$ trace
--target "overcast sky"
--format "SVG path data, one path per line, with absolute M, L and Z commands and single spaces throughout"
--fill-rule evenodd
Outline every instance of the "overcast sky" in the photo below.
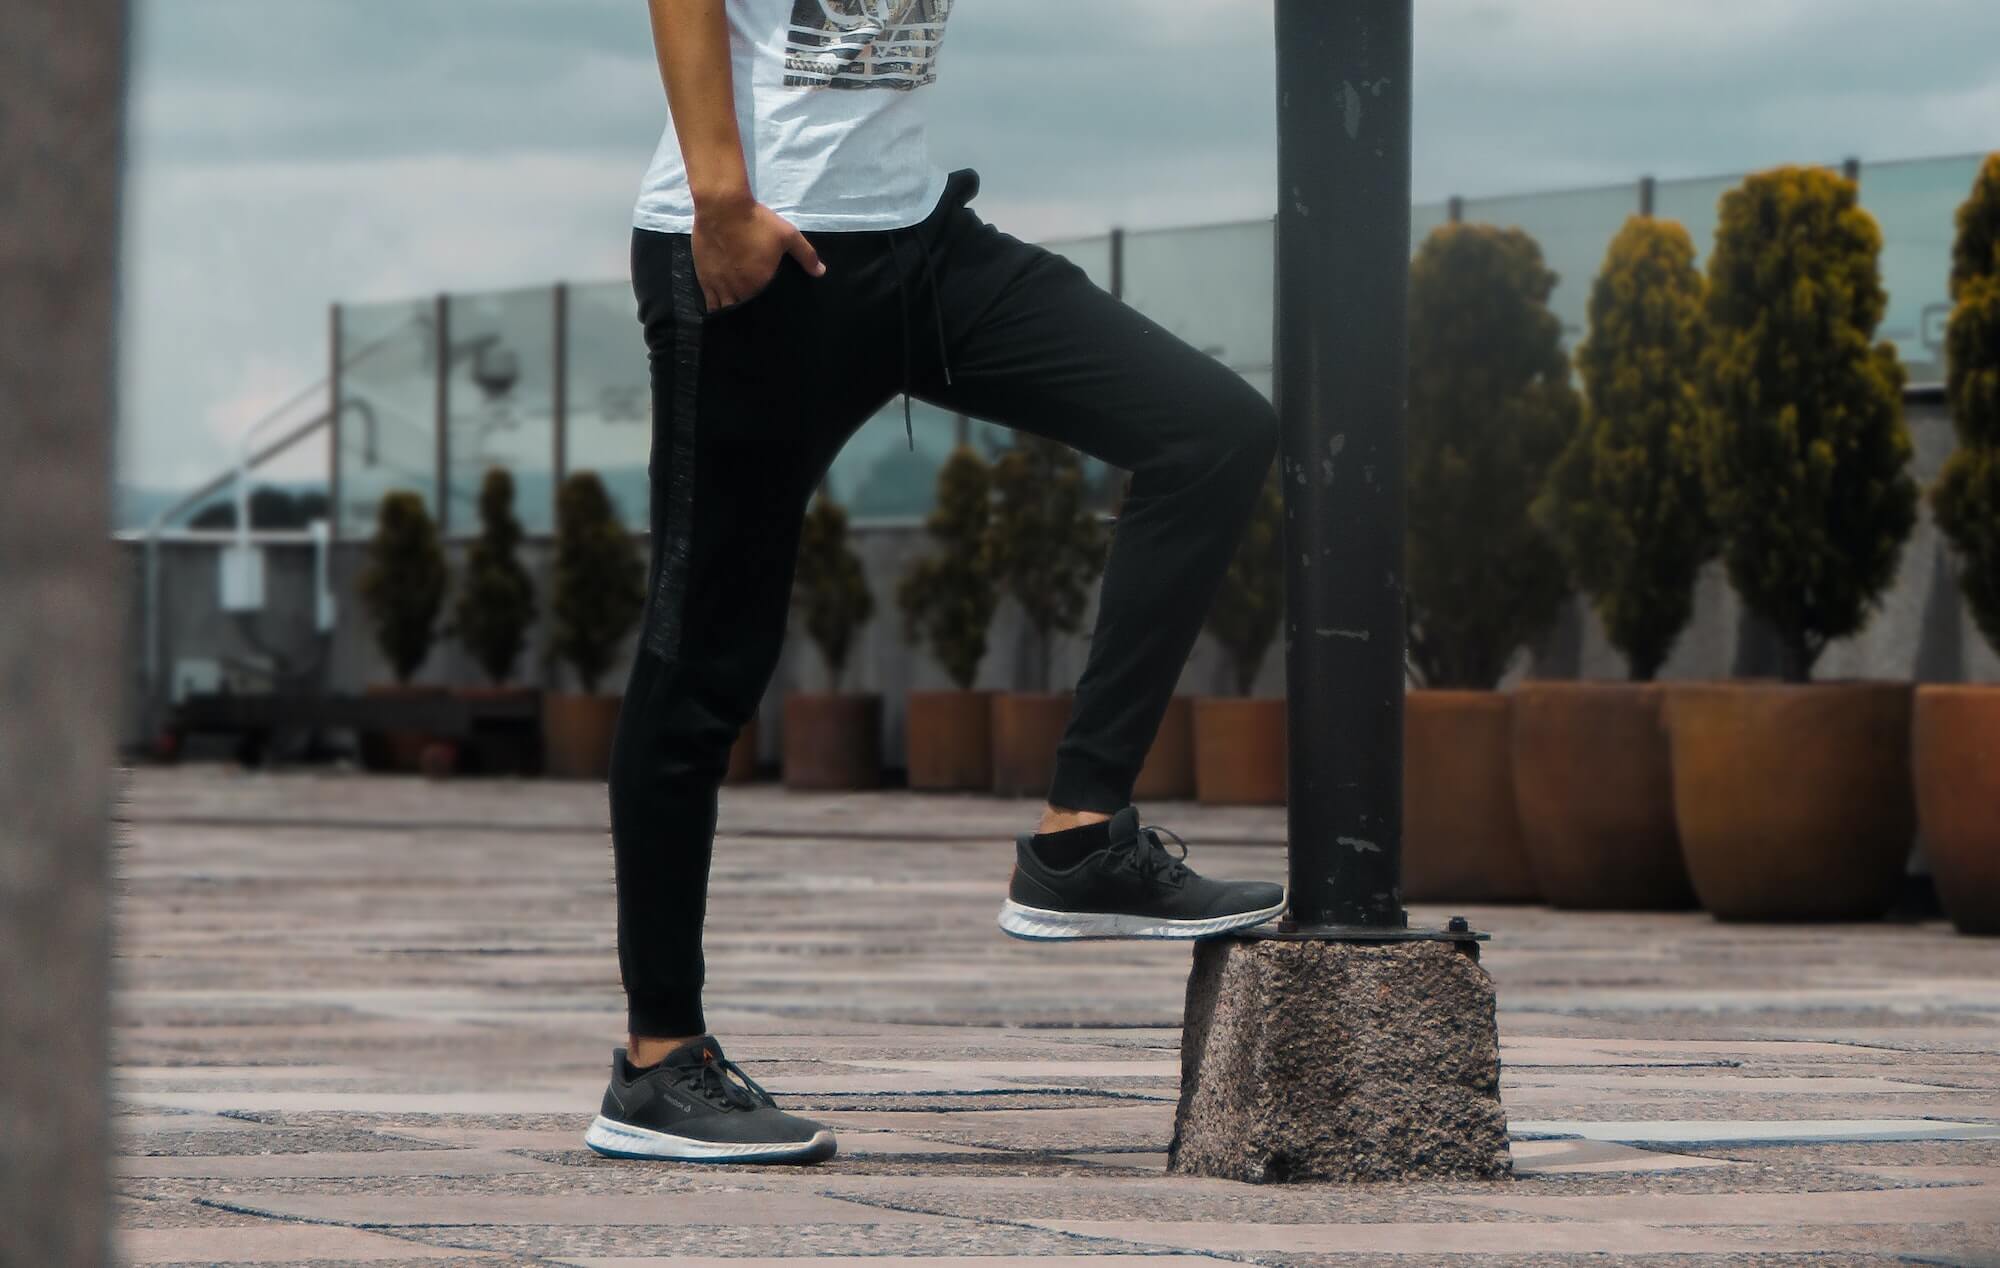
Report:
M 250 420 L 324 374 L 328 303 L 624 275 L 632 198 L 665 116 L 640 0 L 137 0 L 126 217 L 122 477 L 151 486 L 186 485 L 217 470 Z M 1415 190 L 1419 200 L 1730 171 L 1789 161 L 1873 160 L 2000 148 L 2000 2 L 1965 0 L 1418 0 Z M 1025 239 L 1265 215 L 1275 206 L 1270 0 L 957 0 L 932 97 L 937 161 L 981 170 L 980 214 Z

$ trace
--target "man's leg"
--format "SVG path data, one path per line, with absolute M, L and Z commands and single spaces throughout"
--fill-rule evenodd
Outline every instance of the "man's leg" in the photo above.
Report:
M 613 751 L 610 786 L 621 973 L 627 992 L 631 1059 L 638 1065 L 653 1065 L 673 1043 L 703 1034 L 701 938 L 719 785 L 734 741 L 763 696 L 781 647 L 806 489 L 788 472 L 782 453 L 752 452 L 742 442 L 756 419 L 784 404 L 731 373 L 745 313 L 713 320 L 704 314 L 683 235 L 635 234 L 633 271 L 650 355 L 654 414 L 649 597 Z
M 1130 808 L 1131 791 L 1272 460 L 1279 428 L 1272 407 L 1242 378 L 1106 293 L 1063 258 L 994 230 L 966 208 L 944 222 L 933 246 L 950 373 L 927 377 L 921 394 L 943 406 L 1055 439 L 1132 473 L 1133 481 L 1113 536 L 1095 628 L 1038 831 L 1017 838 L 1016 865 L 1000 926 L 1015 936 L 1039 939 L 1115 936 L 1182 938 L 1210 936 L 1265 922 L 1283 909 L 1283 889 L 1268 883 L 1215 881 L 1193 873 Z
M 894 279 L 862 266 L 888 249 L 875 235 L 827 235 L 824 249 L 845 266 L 839 278 L 812 279 L 789 257 L 763 292 L 722 312 L 705 313 L 685 235 L 635 233 L 633 271 L 651 361 L 654 420 L 651 515 L 653 558 L 648 604 L 612 756 L 611 803 L 619 914 L 619 947 L 634 1059 L 645 1065 L 669 1044 L 703 1034 L 701 937 L 718 789 L 731 747 L 765 692 L 781 651 L 804 508 L 841 442 L 887 398 L 889 369 L 859 353 L 883 343 L 867 334 L 893 320 Z
M 600 1153 L 622 1157 L 718 1162 L 813 1162 L 833 1155 L 832 1132 L 785 1113 L 728 1061 L 707 1031 L 702 1009 L 702 935 L 719 787 L 734 740 L 764 694 L 782 646 L 804 506 L 842 439 L 885 400 L 889 386 L 847 340 L 810 338 L 824 327 L 868 333 L 893 314 L 868 287 L 823 286 L 787 258 L 766 290 L 723 311 L 705 313 L 685 235 L 638 232 L 634 241 L 634 279 L 651 358 L 654 408 L 651 589 L 612 758 L 611 801 L 620 969 L 627 996 L 629 1045 L 613 1055 L 610 1083 L 585 1141 Z M 849 253 L 865 258 L 873 249 L 862 240 Z M 844 378 L 822 360 L 839 357 Z
M 1276 450 L 1277 422 L 1272 406 L 1243 378 L 1098 288 L 1075 264 L 984 225 L 967 209 L 951 223 L 935 249 L 950 351 L 951 382 L 929 381 L 921 394 L 948 408 L 1052 438 L 1132 473 L 1132 488 L 1116 524 L 1088 658 L 1057 759 L 1045 827 L 1106 817 L 1125 805 Z M 996 275 L 1009 279 L 979 312 L 954 306 L 955 286 L 987 294 Z

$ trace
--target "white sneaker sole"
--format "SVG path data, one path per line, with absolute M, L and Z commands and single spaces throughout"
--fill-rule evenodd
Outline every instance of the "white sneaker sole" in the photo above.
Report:
M 1079 913 L 1052 911 L 1025 906 L 1010 899 L 1003 904 L 998 921 L 1001 930 L 1016 938 L 1041 941 L 1116 938 L 1145 939 L 1196 939 L 1211 937 L 1262 924 L 1278 916 L 1286 905 L 1284 901 L 1264 910 L 1193 920 L 1181 920 L 1110 913 Z
M 821 1129 L 809 1141 L 730 1143 L 697 1140 L 610 1120 L 600 1113 L 586 1133 L 585 1142 L 595 1152 L 612 1158 L 722 1163 L 812 1163 L 833 1157 L 837 1149 L 834 1133 Z

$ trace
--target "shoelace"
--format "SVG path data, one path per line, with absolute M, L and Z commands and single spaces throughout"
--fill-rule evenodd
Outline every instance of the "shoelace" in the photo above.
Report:
M 1154 826 L 1140 828 L 1128 845 L 1121 843 L 1113 849 L 1122 847 L 1130 858 L 1133 868 L 1149 880 L 1163 877 L 1177 883 L 1191 871 L 1185 863 L 1189 844 L 1170 829 Z M 1179 848 L 1179 854 L 1172 853 L 1160 839 L 1162 834 L 1170 838 Z
M 712 1049 L 706 1049 L 695 1080 L 706 1097 L 712 1101 L 718 1098 L 730 1105 L 745 1109 L 775 1106 L 774 1098 L 735 1063 Z M 731 1080 L 731 1074 L 740 1084 Z

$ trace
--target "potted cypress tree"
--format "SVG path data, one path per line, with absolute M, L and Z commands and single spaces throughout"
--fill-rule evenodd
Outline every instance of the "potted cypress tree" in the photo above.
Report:
M 878 787 L 880 780 L 881 697 L 874 693 L 849 693 L 840 689 L 857 633 L 872 618 L 874 606 L 860 559 L 849 544 L 847 512 L 823 492 L 816 497 L 804 521 L 792 601 L 827 669 L 829 688 L 826 692 L 789 692 L 784 703 L 783 778 L 787 788 L 843 790 Z
M 1612 909 L 1685 908 L 1694 902 L 1674 825 L 1671 774 L 1655 675 L 1692 615 L 1695 577 L 1716 549 L 1701 484 L 1699 360 L 1704 336 L 1704 285 L 1690 237 L 1680 224 L 1634 216 L 1614 239 L 1589 301 L 1590 335 L 1577 354 L 1587 412 L 1534 509 L 1630 670 L 1628 683 L 1526 681 L 1516 689 L 1512 706 L 1515 792 L 1530 867 L 1545 898 L 1557 907 Z
M 906 703 L 907 768 L 910 788 L 931 790 L 991 787 L 991 692 L 973 690 L 998 597 L 992 558 L 992 472 L 986 460 L 969 446 L 960 446 L 948 457 L 938 473 L 936 502 L 926 524 L 939 553 L 916 564 L 902 580 L 897 594 L 907 641 L 927 646 L 957 689 L 940 691 L 909 691 Z
M 1054 636 L 1078 632 L 1087 609 L 1090 584 L 1103 568 L 1106 534 L 1098 516 L 1087 508 L 1087 490 L 1081 463 L 1074 451 L 1054 441 L 1024 435 L 996 461 L 993 474 L 996 493 L 992 523 L 993 567 L 1005 590 L 1020 605 L 1034 637 L 1033 689 L 1000 693 L 993 699 L 993 791 L 1008 796 L 1045 795 L 1053 777 L 1055 750 L 1071 708 L 1071 694 L 1049 689 Z
M 487 686 L 461 689 L 461 695 L 495 708 L 493 717 L 476 720 L 468 752 L 478 770 L 528 774 L 540 766 L 538 693 L 509 683 L 537 612 L 533 584 L 517 553 L 523 532 L 514 512 L 514 481 L 506 470 L 494 467 L 483 479 L 479 501 L 481 531 L 470 548 L 453 617 L 453 634 L 487 677 Z
M 397 490 L 385 494 L 378 507 L 376 529 L 369 545 L 366 565 L 358 584 L 378 649 L 394 675 L 394 685 L 369 685 L 367 695 L 442 694 L 442 687 L 412 687 L 411 680 L 431 654 L 448 580 L 448 568 L 436 527 L 419 493 Z M 431 737 L 427 733 L 390 728 L 364 731 L 360 738 L 363 762 L 371 768 L 416 772 Z
M 1287 768 L 1286 703 L 1283 698 L 1252 698 L 1253 685 L 1284 618 L 1284 584 L 1282 551 L 1283 507 L 1275 467 L 1262 489 L 1204 626 L 1225 653 L 1236 695 L 1198 698 L 1194 706 L 1194 749 L 1196 796 L 1207 804 L 1281 804 L 1285 801 Z
M 614 694 L 599 694 L 599 687 L 645 606 L 645 567 L 636 543 L 618 518 L 610 496 L 595 472 L 578 472 L 565 479 L 558 493 L 556 545 L 551 604 L 550 653 L 570 668 L 580 690 L 576 692 L 549 691 L 544 698 L 544 733 L 546 768 L 553 775 L 601 780 L 607 775 L 621 698 Z
M 1933 511 L 1958 556 L 1960 587 L 1979 631 L 2000 651 L 2000 154 L 1990 155 L 1958 216 L 1952 278 L 1953 310 L 1948 331 L 1947 390 L 1959 443 L 1932 492 Z M 1913 762 L 1920 821 L 1940 900 L 1958 928 L 1965 933 L 2000 934 L 2000 741 L 2000 686 L 1959 684 L 1918 687 L 1913 736 Z
M 1815 659 L 1830 641 L 1858 631 L 1889 581 L 1916 514 L 1918 490 L 1907 470 L 1912 446 L 1901 415 L 1903 370 L 1893 345 L 1873 339 L 1886 302 L 1878 271 L 1879 228 L 1858 204 L 1856 183 L 1821 168 L 1786 168 L 1752 176 L 1724 197 L 1709 272 L 1704 380 L 1709 406 L 1702 434 L 1704 480 L 1731 584 L 1746 605 L 1776 632 L 1788 681 L 1677 686 L 1667 697 L 1677 818 L 1695 891 L 1710 912 L 1727 919 L 1879 918 L 1898 894 L 1915 827 L 1909 753 L 1912 693 L 1909 683 L 1808 684 Z
M 1552 622 L 1568 592 L 1566 570 L 1554 544 L 1529 513 L 1558 455 L 1576 431 L 1579 409 L 1560 339 L 1560 324 L 1546 304 L 1556 281 L 1534 240 L 1518 229 L 1452 223 L 1431 233 L 1411 269 L 1406 563 L 1410 660 L 1425 689 L 1411 693 L 1405 711 L 1405 895 L 1416 900 L 1525 901 L 1537 894 L 1520 838 L 1513 792 L 1508 698 L 1495 689 L 1517 650 Z

